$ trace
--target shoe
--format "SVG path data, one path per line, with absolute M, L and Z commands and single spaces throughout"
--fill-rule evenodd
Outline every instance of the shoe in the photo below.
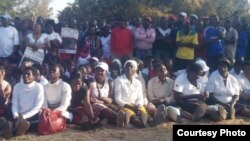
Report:
M 17 122 L 16 123 L 17 132 L 16 130 L 16 136 L 20 136 L 25 134 L 29 128 L 30 126 L 30 124 L 27 120 L 19 118 Z
M 135 125 L 136 127 L 141 128 L 145 128 L 146 126 L 145 127 L 141 119 L 138 119 L 140 118 L 135 115 L 131 117 L 131 123 Z
M 149 124 L 152 128 L 153 127 L 163 122 L 164 120 L 165 122 L 165 113 L 161 112 L 157 112 L 154 117 L 152 122 L 149 122 Z
M 166 111 L 166 106 L 163 104 L 162 104 L 159 106 L 158 107 L 155 113 L 159 112 L 163 112 L 165 115 L 166 117 L 168 113 Z
M 117 115 L 117 123 L 116 121 L 117 127 L 119 127 L 123 128 L 124 127 L 124 123 L 126 118 L 126 113 L 122 111 L 119 111 Z
M 10 121 L 5 121 L 5 122 L 3 126 L 3 131 L 4 131 L 2 135 L 4 137 L 2 138 L 9 139 L 10 139 L 12 135 L 12 125 Z

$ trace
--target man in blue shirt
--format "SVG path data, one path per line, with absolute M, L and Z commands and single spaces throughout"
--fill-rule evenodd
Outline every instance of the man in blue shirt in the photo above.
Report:
M 218 60 L 223 56 L 224 52 L 224 47 L 223 38 L 225 34 L 225 28 L 221 27 L 220 24 L 219 17 L 216 15 L 211 15 L 209 21 L 210 19 L 210 26 L 205 29 L 204 32 L 204 37 L 207 53 L 207 63 L 210 68 L 210 72 L 213 72 L 215 69 L 216 71 Z

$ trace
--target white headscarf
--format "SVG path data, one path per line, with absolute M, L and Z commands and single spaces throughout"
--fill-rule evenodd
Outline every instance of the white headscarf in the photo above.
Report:
M 131 63 L 136 70 L 138 69 L 138 65 L 136 61 L 132 60 L 127 60 L 124 65 L 124 69 L 128 63 Z

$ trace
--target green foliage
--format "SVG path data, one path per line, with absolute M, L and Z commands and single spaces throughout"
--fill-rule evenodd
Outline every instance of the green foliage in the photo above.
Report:
M 53 9 L 49 8 L 49 5 L 52 0 L 1 0 L 0 3 L 0 14 L 4 13 L 8 13 L 12 15 L 12 16 L 27 17 L 32 18 L 30 17 L 35 17 L 39 16 L 48 17 L 51 15 L 52 10 Z
M 228 17 L 237 11 L 239 11 L 242 15 L 246 15 L 249 11 L 248 12 L 249 5 L 248 0 L 75 0 L 74 4 L 64 9 L 59 15 L 59 20 L 65 20 L 73 16 L 80 20 L 91 20 L 95 19 L 100 20 L 104 19 L 109 20 L 114 19 L 118 15 L 122 15 L 128 18 L 131 18 L 141 16 L 150 16 L 155 18 L 172 13 L 177 14 L 182 11 L 189 13 L 187 14 L 196 13 L 200 16 L 215 14 L 217 14 L 222 17 Z
M 1 0 L 0 5 L 0 13 L 10 13 L 12 15 L 17 14 L 16 7 L 17 6 L 24 2 L 24 0 Z

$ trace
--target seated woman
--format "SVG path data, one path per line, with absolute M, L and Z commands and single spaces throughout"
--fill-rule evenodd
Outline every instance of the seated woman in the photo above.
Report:
M 119 77 L 115 80 L 115 91 L 114 89 L 115 95 L 115 100 L 118 105 L 118 106 L 122 108 L 118 113 L 118 121 L 117 126 L 122 127 L 126 127 L 128 124 L 130 122 L 135 125 L 139 127 L 146 127 L 148 119 L 148 115 L 144 107 L 143 91 L 141 82 L 134 77 L 136 77 L 137 65 L 136 61 L 132 60 L 129 60 L 125 62 L 124 67 L 125 74 Z M 139 118 L 137 115 L 140 115 L 140 120 Z
M 92 104 L 93 109 L 95 113 L 94 114 L 101 119 L 105 119 L 104 118 L 108 119 L 109 123 L 113 123 L 114 124 L 117 118 L 117 108 L 112 104 L 113 102 L 113 82 L 108 79 L 108 65 L 104 62 L 99 62 L 96 67 L 95 69 L 95 73 L 94 78 L 90 81 L 89 86 L 90 100 Z
M 223 58 L 222 57 L 219 61 L 218 66 L 218 71 L 214 72 L 210 77 L 206 87 L 206 90 L 210 93 L 210 97 L 208 101 L 209 104 L 218 105 L 224 109 L 229 113 L 229 118 L 231 119 L 235 119 L 235 112 L 238 114 L 245 116 L 248 116 L 249 114 L 248 110 L 246 109 L 242 105 L 237 103 L 237 101 L 239 98 L 240 91 L 237 80 L 230 73 L 229 75 L 228 68 L 230 67 L 230 63 L 227 59 Z M 228 115 L 225 113 L 221 115 L 222 119 L 226 119 Z
M 43 86 L 37 82 L 35 80 L 36 75 L 36 71 L 34 68 L 30 67 L 25 67 L 22 73 L 23 78 L 23 82 L 18 82 L 20 83 L 16 84 L 13 90 L 12 105 L 12 112 L 13 116 L 11 120 L 10 121 L 3 119 L 0 120 L 1 128 L 1 134 L 4 138 L 9 139 L 14 133 L 16 136 L 20 136 L 26 133 L 30 127 L 31 128 L 33 129 L 37 125 L 39 116 L 39 112 L 42 106 L 44 99 L 44 93 Z
M 72 95 L 71 104 L 69 108 L 69 111 L 73 113 L 73 123 L 77 125 L 80 125 L 80 128 L 83 130 L 87 130 L 95 128 L 99 120 L 97 116 L 94 115 L 95 111 L 94 113 L 90 100 L 90 94 L 88 91 L 87 85 L 83 81 L 81 72 L 77 71 L 76 74 L 73 74 L 72 82 L 71 83 L 72 91 Z
M 69 84 L 65 82 L 60 78 L 64 73 L 63 67 L 59 64 L 56 64 L 50 67 L 50 79 L 48 84 L 44 86 L 44 92 L 45 94 L 44 103 L 43 107 L 46 108 L 59 111 L 62 113 L 62 116 L 70 120 L 72 120 L 72 114 L 70 114 L 67 110 L 70 105 L 71 97 L 71 92 L 72 92 L 71 88 Z
M 176 78 L 174 86 L 174 96 L 177 103 L 177 106 L 180 106 L 183 110 L 188 112 L 192 114 L 189 118 L 193 121 L 199 121 L 205 115 L 207 108 L 207 104 L 203 101 L 208 97 L 208 93 L 204 92 L 204 85 L 197 79 L 201 76 L 202 72 L 202 68 L 201 65 L 195 63 L 191 63 L 193 64 L 190 64 L 187 70 L 187 73 L 181 75 Z

